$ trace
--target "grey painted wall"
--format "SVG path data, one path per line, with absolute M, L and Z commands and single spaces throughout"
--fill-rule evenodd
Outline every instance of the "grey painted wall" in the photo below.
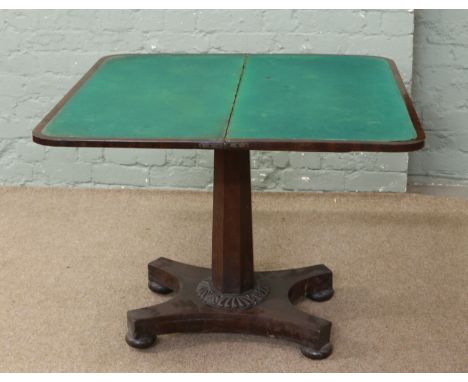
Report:
M 410 154 L 410 182 L 414 184 L 434 185 L 468 184 L 468 10 L 417 10 L 414 45 L 414 71 L 413 98 L 427 135 L 426 146 L 424 150 Z
M 406 10 L 384 11 L 334 10 L 260 11 L 253 10 L 187 11 L 22 11 L 0 11 L 0 185 L 67 185 L 81 187 L 184 187 L 209 189 L 212 181 L 212 153 L 208 151 L 186 150 L 155 150 L 48 148 L 33 144 L 30 138 L 31 130 L 52 107 L 97 59 L 104 55 L 120 52 L 156 53 L 161 52 L 220 53 L 224 52 L 327 53 L 369 54 L 386 56 L 395 59 L 408 87 L 411 83 L 413 44 L 413 13 Z M 279 153 L 252 152 L 252 175 L 254 188 L 272 190 L 405 191 L 407 178 L 407 154 L 387 154 L 357 153 L 351 154 Z

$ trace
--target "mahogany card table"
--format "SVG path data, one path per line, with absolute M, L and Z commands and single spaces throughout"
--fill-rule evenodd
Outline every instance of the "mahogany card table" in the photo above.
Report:
M 154 345 L 157 335 L 176 332 L 221 332 L 248 333 L 288 339 L 297 342 L 305 356 L 315 359 L 326 358 L 332 351 L 330 340 L 331 322 L 300 311 L 292 305 L 303 297 L 319 303 L 333 296 L 332 271 L 322 264 L 298 269 L 254 272 L 251 201 L 250 150 L 270 150 L 340 152 L 361 151 L 384 152 L 406 152 L 421 148 L 424 143 L 424 132 L 394 62 L 383 57 L 337 55 L 175 55 L 116 55 L 102 58 L 90 70 L 33 130 L 33 140 L 39 144 L 56 146 L 197 149 L 214 150 L 212 269 L 183 264 L 161 257 L 148 264 L 149 288 L 156 293 L 174 293 L 173 299 L 161 304 L 129 311 L 126 342 L 134 348 L 146 348 Z

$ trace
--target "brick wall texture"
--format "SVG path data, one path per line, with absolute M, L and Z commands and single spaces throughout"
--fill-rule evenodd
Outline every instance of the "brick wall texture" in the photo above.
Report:
M 2 10 L 0 14 L 0 185 L 47 185 L 89 187 L 138 187 L 210 189 L 212 181 L 213 152 L 200 150 L 150 150 L 83 148 L 55 148 L 36 145 L 31 140 L 31 130 L 96 60 L 105 55 L 116 53 L 156 53 L 160 52 L 217 53 L 327 53 L 383 55 L 395 60 L 409 88 L 412 76 L 414 13 L 408 10 L 374 11 L 346 10 L 143 10 Z M 254 151 L 251 155 L 252 183 L 256 190 L 380 191 L 404 191 L 406 187 L 408 154 L 363 153 L 341 154 L 270 152 Z
M 418 10 L 415 15 L 416 23 L 414 46 L 414 73 L 413 98 L 427 135 L 426 149 L 410 154 L 410 183 L 426 185 L 468 185 L 468 10 Z

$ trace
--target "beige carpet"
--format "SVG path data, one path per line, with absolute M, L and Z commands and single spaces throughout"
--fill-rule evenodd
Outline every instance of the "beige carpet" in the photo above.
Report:
M 468 371 L 467 288 L 468 243 L 468 200 L 410 195 L 362 194 L 254 194 L 254 239 L 256 268 L 260 270 L 299 267 L 323 262 L 334 271 L 336 295 L 332 300 L 322 303 L 303 301 L 298 307 L 332 321 L 333 354 L 324 361 L 312 361 L 302 356 L 297 345 L 286 341 L 246 335 L 224 334 L 176 334 L 160 336 L 156 347 L 139 352 L 124 343 L 126 310 L 157 303 L 168 298 L 152 294 L 146 287 L 146 263 L 160 256 L 204 266 L 210 265 L 211 195 L 207 193 L 127 190 L 85 190 L 0 188 L 0 371 L 247 371 L 308 372 L 341 371 Z

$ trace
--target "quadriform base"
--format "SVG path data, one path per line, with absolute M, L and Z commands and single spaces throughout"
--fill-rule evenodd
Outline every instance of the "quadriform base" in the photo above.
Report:
M 237 302 L 237 307 L 232 307 L 232 300 L 237 298 L 235 294 L 228 294 L 218 299 L 218 307 L 208 305 L 200 295 L 198 286 L 206 281 L 211 282 L 211 270 L 177 262 L 164 258 L 159 258 L 149 264 L 149 285 L 151 290 L 164 293 L 175 292 L 174 298 L 164 303 L 128 312 L 128 331 L 126 340 L 129 345 L 136 348 L 146 348 L 155 344 L 157 335 L 179 332 L 224 332 L 253 334 L 286 339 L 300 344 L 302 353 L 311 359 L 321 359 L 327 357 L 331 352 L 330 336 L 331 322 L 305 313 L 295 308 L 292 304 L 305 296 L 315 301 L 325 301 L 333 296 L 332 273 L 324 264 L 297 269 L 255 273 L 255 282 L 261 284 L 267 291 L 264 300 L 250 308 L 242 305 L 249 305 L 249 300 Z

